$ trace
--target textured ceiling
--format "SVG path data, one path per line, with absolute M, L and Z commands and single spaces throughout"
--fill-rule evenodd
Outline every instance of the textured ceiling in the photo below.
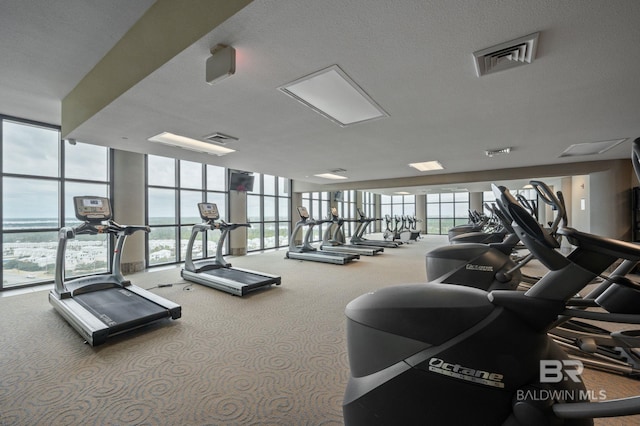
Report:
M 326 183 L 312 175 L 342 167 L 354 186 L 364 181 L 613 159 L 629 157 L 629 141 L 599 156 L 558 158 L 572 144 L 640 136 L 640 53 L 640 2 L 633 0 L 496 1 L 448 0 L 318 2 L 311 0 L 256 0 L 125 93 L 68 135 L 78 140 L 139 152 L 160 154 L 258 172 L 275 174 L 313 183 Z M 83 0 L 29 1 L 12 0 L 0 2 L 0 113 L 60 124 L 60 102 L 153 2 Z M 389 113 L 389 117 L 342 128 L 278 91 L 276 87 L 336 63 Z M 472 52 L 538 31 L 540 35 L 537 57 L 533 64 L 477 78 Z M 222 157 L 205 156 L 177 149 L 152 146 L 146 139 L 165 130 L 197 138 L 219 131 L 240 138 L 232 145 L 238 152 Z M 219 43 L 237 48 L 237 74 L 210 87 L 204 80 L 205 63 L 211 47 Z M 425 174 L 408 167 L 409 162 L 439 160 L 446 170 Z M 513 146 L 510 156 L 484 157 L 484 150 Z

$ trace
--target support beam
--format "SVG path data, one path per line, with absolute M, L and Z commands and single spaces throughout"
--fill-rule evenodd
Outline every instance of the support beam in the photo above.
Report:
M 253 0 L 192 0 L 188 1 L 158 0 L 148 10 L 62 101 L 61 134 L 63 138 L 83 123 L 189 46 L 196 42 L 250 3 Z

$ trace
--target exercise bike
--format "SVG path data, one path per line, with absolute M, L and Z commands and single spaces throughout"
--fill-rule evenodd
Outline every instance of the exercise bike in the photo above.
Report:
M 345 425 L 404 424 L 506 425 L 591 425 L 593 418 L 640 414 L 640 396 L 623 399 L 593 402 L 580 377 L 582 363 L 571 359 L 546 333 L 561 317 L 573 314 L 565 308 L 571 298 L 618 259 L 640 260 L 640 246 L 567 229 L 562 234 L 578 247 L 567 257 L 555 250 L 560 245 L 511 195 L 506 188 L 493 186 L 498 201 L 513 221 L 513 228 L 524 244 L 550 271 L 526 292 L 503 290 L 485 291 L 467 286 L 428 283 L 393 286 L 365 294 L 350 302 L 346 307 L 348 351 L 351 372 L 343 403 Z

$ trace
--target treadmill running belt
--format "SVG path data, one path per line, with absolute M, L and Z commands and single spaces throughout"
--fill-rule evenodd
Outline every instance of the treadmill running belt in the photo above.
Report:
M 249 286 L 257 284 L 261 284 L 267 281 L 272 282 L 276 281 L 272 278 L 250 273 L 245 272 L 228 268 L 219 268 L 217 269 L 209 270 L 202 272 L 206 274 L 239 282 Z
M 72 298 L 74 299 L 110 328 L 110 334 L 135 327 L 161 318 L 168 317 L 168 311 L 164 308 L 142 297 L 123 288 L 110 288 L 108 289 L 77 295 Z

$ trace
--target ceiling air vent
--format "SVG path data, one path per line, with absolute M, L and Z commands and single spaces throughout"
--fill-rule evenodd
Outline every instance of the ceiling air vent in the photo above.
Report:
M 538 32 L 517 39 L 475 52 L 474 53 L 476 72 L 479 77 L 484 75 L 501 71 L 522 65 L 530 64 L 535 58 L 539 34 Z
M 235 137 L 227 135 L 222 133 L 217 132 L 207 136 L 202 137 L 204 138 L 202 139 L 212 142 L 223 145 L 225 145 L 230 142 L 238 141 L 239 139 Z

